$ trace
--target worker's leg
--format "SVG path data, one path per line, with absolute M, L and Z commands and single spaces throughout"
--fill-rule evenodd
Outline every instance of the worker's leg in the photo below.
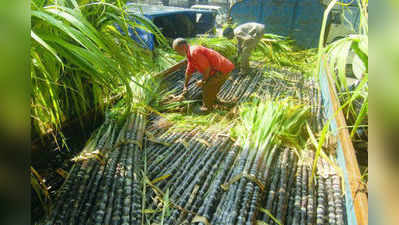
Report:
M 234 106 L 234 103 L 232 102 L 222 100 L 218 98 L 216 98 L 216 104 L 219 104 L 217 105 L 228 107 L 228 108 Z M 217 89 L 219 90 L 218 93 L 220 92 L 221 88 L 225 82 L 228 80 L 231 73 L 226 73 L 228 74 L 224 74 L 218 85 Z
M 240 72 L 245 74 L 248 72 L 249 66 L 249 58 L 251 54 L 251 53 L 256 47 L 261 38 L 257 37 L 256 38 L 251 40 L 247 41 L 243 47 L 243 48 L 241 56 Z
M 246 47 L 244 47 L 241 52 L 240 59 L 240 71 L 241 73 L 245 73 L 248 70 L 249 66 L 249 58 L 251 51 L 251 49 Z
M 208 110 L 212 110 L 215 104 L 217 99 L 217 95 L 223 85 L 229 76 L 229 73 L 225 74 L 220 73 L 222 72 L 218 72 L 215 74 L 204 84 L 203 89 L 203 94 L 202 92 L 203 98 L 203 106 L 205 106 Z
M 231 73 L 232 72 L 223 74 L 219 72 L 220 74 L 220 78 L 218 79 L 217 90 L 218 90 L 217 93 L 218 94 L 221 88 L 227 80 L 229 77 Z M 220 99 L 216 99 L 216 102 L 219 103 L 223 103 L 225 102 L 218 100 Z

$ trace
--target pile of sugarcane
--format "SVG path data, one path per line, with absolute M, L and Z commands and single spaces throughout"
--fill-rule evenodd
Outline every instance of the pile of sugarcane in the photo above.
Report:
M 101 139 L 97 144 L 96 149 L 103 149 L 102 154 L 106 161 L 104 165 L 96 158 L 76 163 L 63 187 L 54 209 L 45 224 L 139 224 L 143 223 L 186 224 L 256 224 L 256 221 L 263 221 L 269 224 L 277 224 L 276 220 L 283 224 L 344 224 L 344 206 L 339 177 L 331 166 L 323 160 L 320 160 L 315 179 L 310 184 L 312 153 L 303 154 L 300 160 L 292 149 L 274 146 L 267 152 L 253 149 L 249 144 L 243 145 L 226 137 L 195 131 L 180 133 L 165 133 L 158 138 L 162 143 L 150 142 L 143 151 L 137 139 L 136 127 L 143 126 L 136 122 L 130 122 L 122 135 L 111 143 L 116 134 Z M 143 189 L 143 175 L 139 172 L 144 170 L 144 161 L 147 165 L 147 173 L 149 184 Z M 167 207 L 164 194 L 168 192 L 169 206 L 168 213 L 162 213 L 163 207 Z
M 147 210 L 154 212 L 162 212 L 165 203 L 159 200 L 151 201 L 151 199 L 165 199 L 165 193 L 169 193 L 168 197 L 169 205 L 168 214 L 156 213 L 146 216 L 147 223 L 169 224 L 254 224 L 258 221 L 262 221 L 268 224 L 330 224 L 343 224 L 344 218 L 344 206 L 339 177 L 334 170 L 324 159 L 320 159 L 316 177 L 311 181 L 313 156 L 312 152 L 304 151 L 299 158 L 293 149 L 274 146 L 268 151 L 256 150 L 248 144 L 243 146 L 241 142 L 234 142 L 228 138 L 207 134 L 194 130 L 183 134 L 178 135 L 170 133 L 165 140 L 173 142 L 173 145 L 160 147 L 154 144 L 148 150 L 148 176 L 153 182 L 154 189 L 150 188 L 146 194 L 152 194 L 148 201 Z M 181 139 L 175 142 L 180 135 Z
M 43 224 L 113 224 L 123 221 L 124 224 L 137 223 L 141 220 L 141 197 L 139 186 L 140 176 L 143 164 L 141 152 L 144 127 L 144 117 L 139 114 L 135 114 L 128 118 L 122 129 L 118 129 L 114 124 L 104 124 L 95 135 L 95 138 L 89 140 L 85 148 L 79 156 L 74 159 L 75 163 L 69 173 L 68 177 L 59 192 L 59 196 L 50 214 Z
M 298 75 L 286 76 L 284 80 L 258 72 L 252 76 L 245 77 L 233 74 L 222 88 L 218 96 L 224 100 L 241 102 L 239 110 L 240 123 L 235 128 L 235 139 L 225 135 L 196 129 L 178 132 L 174 130 L 157 129 L 153 124 L 158 117 L 151 116 L 146 119 L 144 115 L 135 113 L 126 119 L 122 128 L 104 124 L 86 146 L 80 157 L 76 158 L 75 163 L 61 189 L 57 200 L 49 216 L 43 224 L 176 224 L 257 224 L 261 221 L 268 224 L 344 224 L 345 218 L 344 196 L 342 194 L 340 178 L 332 165 L 322 158 L 317 162 L 316 176 L 312 177 L 314 154 L 299 143 L 306 120 L 315 116 L 314 112 L 320 104 L 317 92 L 312 83 L 305 81 Z M 184 73 L 179 71 L 165 79 L 175 85 L 171 87 L 181 91 Z M 200 89 L 195 87 L 194 80 L 190 84 L 191 98 L 200 95 Z M 294 102 L 289 99 L 279 101 L 279 92 L 296 97 Z M 289 117 L 297 118 L 293 121 L 289 121 Z M 253 102 L 254 94 L 259 97 Z M 308 106 L 301 103 L 305 101 Z
M 314 115 L 311 121 L 312 128 L 319 132 L 322 128 L 322 125 L 326 119 L 321 109 L 322 101 L 319 90 L 314 80 L 305 78 L 303 74 L 280 69 L 266 67 L 261 70 L 252 70 L 244 76 L 239 75 L 237 69 L 231 73 L 229 78 L 223 86 L 218 94 L 219 99 L 227 102 L 238 103 L 242 103 L 248 101 L 251 96 L 257 96 L 263 99 L 268 99 L 275 100 L 289 96 L 296 99 L 300 102 L 311 106 L 311 113 Z M 184 73 L 185 69 L 183 68 L 166 77 L 164 81 L 169 91 L 173 91 L 178 94 L 182 93 L 184 82 Z M 201 74 L 195 73 L 188 85 L 188 99 L 192 99 L 201 100 L 202 90 L 194 84 L 201 78 Z

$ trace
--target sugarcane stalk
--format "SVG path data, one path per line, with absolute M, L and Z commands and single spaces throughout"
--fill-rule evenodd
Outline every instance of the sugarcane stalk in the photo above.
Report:
M 288 149 L 286 149 L 284 153 L 282 165 L 280 182 L 278 192 L 278 201 L 276 215 L 277 220 L 284 224 L 285 222 L 285 218 L 287 209 L 288 195 L 289 192 L 287 191 L 288 187 L 288 182 L 287 178 L 289 178 L 289 162 L 293 162 L 292 158 L 294 156 L 292 152 Z
M 134 150 L 132 144 L 129 144 L 128 148 L 127 149 L 127 155 L 125 169 L 126 170 L 125 175 L 126 177 L 123 184 L 124 189 L 123 190 L 123 196 L 124 196 L 122 204 L 122 210 L 121 223 L 122 225 L 126 225 L 130 223 L 131 206 L 132 202 L 132 194 L 133 170 L 134 166 L 133 165 L 133 152 Z M 129 132 L 127 134 L 127 139 L 131 139 L 133 133 Z
M 317 180 L 317 201 L 316 220 L 316 224 L 318 225 L 322 225 L 326 224 L 327 221 L 325 219 L 327 213 L 326 212 L 326 203 L 327 199 L 326 194 L 325 180 L 322 176 L 318 176 L 320 177 Z
M 69 174 L 64 183 L 61 187 L 59 191 L 58 200 L 56 205 L 52 211 L 46 224 L 52 224 L 56 222 L 58 222 L 65 223 L 64 219 L 65 215 L 63 216 L 61 215 L 59 219 L 57 219 L 58 215 L 67 210 L 67 205 L 69 205 L 65 203 L 66 200 L 74 197 L 70 197 L 71 195 L 70 189 L 75 188 L 80 183 L 76 183 L 77 180 L 83 176 L 84 172 L 84 168 L 82 168 L 82 163 L 77 162 L 73 165 L 69 173 Z M 104 132 L 105 128 L 104 124 L 103 126 L 101 126 L 97 132 L 96 137 L 94 140 L 98 140 L 98 137 Z M 84 165 L 88 162 L 83 162 Z M 92 144 L 92 142 L 88 143 Z
M 260 193 L 260 189 L 259 185 L 256 185 L 252 182 L 248 182 L 247 185 L 245 194 L 242 203 L 240 213 L 237 219 L 237 224 L 253 224 L 256 220 L 255 215 L 258 204 Z M 257 152 L 255 158 L 255 160 L 252 164 L 251 171 L 250 173 L 255 175 L 260 181 L 263 186 L 267 185 L 265 181 L 262 176 L 263 174 L 259 172 L 262 167 L 267 165 L 267 163 L 270 163 L 269 158 L 272 158 L 275 148 L 269 149 L 268 147 L 262 148 L 257 147 Z
M 289 198 L 288 206 L 287 211 L 286 224 L 293 224 L 294 210 L 293 211 L 295 204 L 295 192 L 296 194 L 295 185 L 291 190 Z
M 142 150 L 142 145 L 135 144 L 133 147 L 134 151 L 134 166 L 133 181 L 132 188 L 133 194 L 135 197 L 133 202 L 132 200 L 132 205 L 131 222 L 141 223 L 145 222 L 143 220 L 142 209 L 143 201 L 141 193 L 142 189 L 142 180 L 143 178 L 139 176 L 143 170 L 144 165 L 141 163 L 143 162 L 142 155 L 143 151 Z M 138 128 L 137 131 L 136 140 L 141 144 L 144 135 L 145 121 L 143 115 L 139 114 Z
M 72 198 L 72 193 L 68 190 L 75 190 L 78 185 L 77 181 L 79 181 L 79 180 L 82 175 L 82 171 L 84 171 L 84 169 L 83 164 L 85 164 L 88 162 L 84 162 L 82 163 L 78 163 L 78 166 L 71 168 L 76 171 L 71 171 L 71 172 L 69 176 L 71 178 L 67 180 L 64 186 L 61 191 L 62 195 L 62 199 L 58 200 L 58 204 L 60 204 L 55 210 L 54 219 L 53 219 L 49 221 L 54 221 L 55 219 L 55 223 L 64 223 L 65 215 L 64 213 L 66 212 L 68 208 L 67 207 L 69 199 Z
M 67 211 L 70 212 L 70 215 L 66 214 L 66 218 L 65 223 L 68 224 L 76 224 L 76 220 L 78 219 L 78 213 L 83 204 L 83 200 L 86 188 L 86 187 L 90 185 L 90 178 L 95 176 L 94 175 L 96 174 L 97 170 L 98 163 L 94 160 L 90 160 L 89 164 L 82 178 L 79 183 L 81 184 L 76 194 L 73 198 L 70 199 L 74 202 L 72 202 L 72 207 Z
M 90 186 L 94 179 L 95 175 L 97 171 L 98 165 L 97 161 L 89 159 L 88 158 L 87 167 L 80 171 L 81 178 L 78 182 L 79 187 L 77 187 L 77 191 L 75 195 L 70 199 L 71 204 L 67 209 L 65 217 L 66 218 L 64 222 L 66 224 L 76 224 L 79 217 L 78 217 L 80 209 L 83 207 L 84 200 Z M 106 139 L 112 128 L 109 124 L 107 131 L 103 134 L 99 131 L 94 139 L 87 145 L 89 146 L 93 145 L 95 149 L 102 149 L 104 145 Z M 101 126 L 104 128 L 105 130 L 105 126 Z M 92 150 L 90 146 L 89 148 Z M 79 177 L 79 172 L 78 175 Z
M 299 164 L 299 168 L 297 170 L 296 180 L 295 189 L 295 201 L 294 206 L 295 204 L 294 210 L 294 214 L 292 224 L 298 224 L 300 223 L 301 209 L 301 200 L 302 186 L 303 188 L 302 181 L 302 171 L 304 167 L 302 164 Z
M 95 203 L 94 202 L 95 196 L 98 190 L 100 181 L 104 175 L 104 171 L 107 164 L 101 164 L 95 175 L 91 176 L 93 177 L 93 182 L 92 184 L 87 186 L 87 190 L 89 193 L 87 194 L 86 192 L 85 196 L 87 196 L 83 202 L 84 202 L 84 206 L 83 207 L 80 211 L 80 215 L 78 217 L 78 223 L 80 224 L 84 224 L 88 223 L 89 215 L 89 214 L 93 207 Z M 113 129 L 113 130 L 110 136 L 108 136 L 104 144 L 105 151 L 104 152 L 104 158 L 107 159 L 109 158 L 110 152 L 109 152 L 113 144 L 115 135 L 116 135 L 116 129 Z M 100 145 L 100 150 L 101 148 L 101 143 Z
M 267 151 L 265 149 L 260 153 L 261 157 L 259 160 L 258 164 L 260 163 L 261 165 L 257 171 L 255 172 L 259 175 L 257 175 L 263 183 L 264 187 L 267 187 L 267 180 L 270 169 L 274 160 L 273 160 L 276 150 L 276 146 L 274 146 L 271 150 Z M 251 225 L 256 223 L 257 212 L 257 208 L 263 198 L 260 188 L 256 184 L 254 193 L 250 204 L 250 208 L 247 219 L 246 224 L 247 225 Z M 267 190 L 267 188 L 265 188 L 263 191 Z
M 335 207 L 336 219 L 336 224 L 339 225 L 344 225 L 344 210 L 342 193 L 341 189 L 340 180 L 339 176 L 336 174 L 334 174 L 332 178 L 333 182 L 334 198 Z
M 244 92 L 241 98 L 238 102 L 239 103 L 241 103 L 247 101 L 249 97 L 256 89 L 256 84 L 257 86 L 260 79 L 261 79 L 261 75 L 258 73 L 253 79 L 249 86 L 248 87 Z
M 334 198 L 334 191 L 332 185 L 332 178 L 330 175 L 326 180 L 327 193 L 328 207 L 328 223 L 331 224 L 335 225 L 336 223 L 335 205 Z
M 211 154 L 205 154 L 200 162 L 196 163 L 196 166 L 189 173 L 186 184 L 184 180 L 179 187 L 174 193 L 176 193 L 179 195 L 179 199 L 178 204 L 184 206 L 184 208 L 189 209 L 191 204 L 186 204 L 191 196 L 192 190 L 202 181 L 204 176 L 207 175 L 212 165 L 220 159 L 221 154 L 218 150 L 219 147 L 224 145 L 226 142 L 222 141 L 216 143 L 211 149 L 206 152 Z M 175 222 L 179 222 L 179 218 L 180 212 L 179 210 L 174 210 L 169 220 L 169 223 L 171 220 L 173 225 L 175 220 Z M 172 195 L 172 199 L 175 199 L 177 196 Z M 192 180 L 194 176 L 190 174 L 195 174 L 195 175 L 195 179 Z M 184 215 L 180 219 L 180 220 L 184 219 Z M 192 181 L 190 184 L 190 180 Z
M 287 211 L 286 211 L 285 215 L 285 219 L 282 220 L 287 222 L 288 223 L 282 222 L 286 224 L 291 224 L 292 222 L 293 215 L 293 211 L 295 200 L 295 179 L 297 167 L 296 165 L 297 159 L 296 161 L 296 156 L 292 150 L 290 159 L 291 162 L 289 170 L 290 172 L 288 184 L 287 192 L 289 196 L 288 203 Z M 282 216 L 283 218 L 284 218 L 284 216 Z
M 250 76 L 246 77 L 245 81 L 241 86 L 239 90 L 238 90 L 233 98 L 240 100 L 242 99 L 244 94 L 248 89 L 251 85 L 256 79 L 257 76 L 256 75 L 254 76 Z M 230 100 L 232 100 L 231 98 Z
M 308 183 L 309 185 L 308 178 L 308 174 L 307 165 L 304 165 L 302 168 L 302 190 L 301 209 L 301 217 L 300 224 L 301 224 L 305 225 L 306 223 L 307 210 L 308 198 Z
M 128 150 L 126 145 L 124 145 L 119 149 L 121 152 L 121 156 L 117 163 L 118 164 L 114 175 L 113 176 L 112 188 L 110 193 L 109 194 L 108 204 L 107 204 L 105 213 L 104 222 L 103 224 L 118 224 L 121 219 L 121 202 L 122 194 L 123 190 L 124 174 L 123 175 L 125 169 L 124 166 L 127 156 L 127 152 Z
M 117 169 L 117 164 L 121 156 L 121 151 L 119 146 L 111 152 L 108 161 L 107 165 L 105 169 L 104 176 L 100 185 L 97 197 L 95 206 L 94 207 L 94 211 L 91 218 L 91 224 L 102 224 L 106 213 L 106 209 L 107 205 L 111 204 L 109 200 L 109 193 L 113 193 L 113 189 L 115 188 L 115 182 L 113 182 L 113 178 L 115 173 Z M 116 142 L 118 142 L 125 138 L 127 125 L 131 121 L 127 120 L 125 124 L 121 130 L 119 135 Z
M 187 205 L 184 207 L 194 212 L 197 212 L 202 203 L 206 200 L 205 195 L 205 193 L 211 189 L 212 187 L 212 180 L 215 179 L 212 175 L 216 175 L 218 169 L 220 164 L 223 162 L 224 157 L 230 146 L 228 146 L 224 148 L 226 149 L 220 149 L 220 151 L 224 151 L 223 152 L 218 159 L 217 162 L 213 163 L 213 165 L 211 165 L 211 168 L 205 180 L 199 190 L 197 194 L 196 196 L 195 194 L 195 199 L 191 206 Z M 187 218 L 187 222 L 192 220 L 194 215 L 193 214 L 189 214 Z
M 200 155 L 198 160 L 196 161 L 194 165 L 189 171 L 191 171 L 185 177 L 184 175 L 184 179 L 180 180 L 181 182 L 177 185 L 177 189 L 175 190 L 171 196 L 172 199 L 174 199 L 182 194 L 186 187 L 192 179 L 196 176 L 198 171 L 206 164 L 206 161 L 209 162 L 213 160 L 213 156 L 215 155 L 216 151 L 215 152 L 216 147 L 217 147 L 222 144 L 222 141 L 218 140 L 216 144 L 209 150 Z M 187 170 L 183 172 L 187 172 L 188 170 Z
M 264 206 L 265 209 L 271 211 L 269 212 L 273 212 L 273 203 L 275 199 L 277 190 L 278 183 L 279 179 L 281 179 L 280 175 L 281 173 L 281 166 L 283 159 L 284 153 L 280 153 L 278 160 L 274 169 L 274 172 L 272 181 L 270 185 L 269 191 L 267 197 L 265 207 Z M 263 217 L 262 221 L 268 222 L 270 218 L 268 214 L 264 214 Z
M 238 185 L 233 185 L 233 191 L 235 188 L 235 193 L 233 196 L 232 200 L 233 204 L 231 204 L 225 212 L 226 213 L 230 212 L 229 217 L 225 217 L 225 221 L 229 224 L 234 224 L 237 219 L 239 215 L 239 204 L 237 203 L 241 202 L 241 198 L 244 193 L 246 183 L 248 182 L 247 179 L 242 179 L 242 177 L 239 181 Z M 244 165 L 243 163 L 242 173 L 248 174 L 250 168 L 252 163 L 254 160 L 256 154 L 256 150 L 252 149 L 248 149 L 249 153 L 247 159 L 246 158 Z M 245 203 L 249 199 L 244 199 Z M 248 148 L 250 148 L 249 145 Z
M 221 162 L 224 158 L 226 152 L 225 148 L 229 148 L 230 145 L 228 139 L 224 139 L 218 146 L 217 142 L 216 145 L 208 150 L 209 151 L 214 152 L 208 159 L 204 158 L 205 163 L 203 166 L 199 165 L 200 171 L 197 175 L 193 181 L 185 191 L 183 195 L 188 195 L 192 191 L 188 192 L 187 190 L 193 190 L 197 186 L 201 185 L 199 193 L 193 196 L 192 201 L 188 201 L 188 204 L 183 202 L 185 208 L 195 212 L 197 209 L 197 205 L 199 205 L 202 200 L 203 195 L 209 188 L 209 183 L 213 178 L 213 174 L 212 172 L 216 170 Z M 187 219 L 187 221 L 190 221 L 194 215 L 190 214 Z M 184 219 L 185 214 L 183 214 L 180 221 Z
M 115 193 L 113 205 L 112 214 L 108 213 L 104 222 L 106 224 L 112 223 L 113 224 L 118 224 L 122 223 L 127 224 L 129 223 L 129 218 L 131 202 L 131 197 L 133 177 L 133 153 L 138 150 L 134 148 L 138 145 L 131 142 L 140 140 L 139 133 L 140 128 L 141 130 L 141 123 L 142 119 L 140 114 L 133 114 L 131 118 L 131 122 L 128 126 L 126 134 L 126 138 L 129 142 L 123 146 L 122 150 L 123 152 L 121 158 L 119 162 L 120 166 L 120 170 L 116 179 L 116 188 Z M 129 193 L 128 197 L 125 193 Z M 111 218 L 108 216 L 112 216 Z
M 309 177 L 308 183 L 309 189 L 308 187 L 308 192 L 307 201 L 308 199 L 307 206 L 307 217 L 306 224 L 309 225 L 313 225 L 315 222 L 315 214 L 314 195 L 314 191 L 315 187 L 314 183 L 316 182 L 310 182 L 312 171 L 312 167 L 311 165 L 307 167 L 307 173 Z
M 178 144 L 180 140 L 182 140 L 191 133 L 187 132 L 182 132 L 184 133 L 176 132 L 165 132 L 170 134 L 168 137 L 164 138 L 160 138 L 160 141 L 165 142 L 171 144 L 164 146 L 165 145 L 160 146 L 157 143 L 151 144 L 147 147 L 148 153 L 149 151 L 148 160 L 151 164 L 152 163 L 159 158 L 159 155 L 165 154 L 167 153 L 166 149 L 169 149 L 174 146 Z
M 185 156 L 187 157 L 182 157 L 177 161 L 170 167 L 166 169 L 165 167 L 166 171 L 162 171 L 161 174 L 168 174 L 166 173 L 173 174 L 173 175 L 172 179 L 168 181 L 165 179 L 161 181 L 157 186 L 162 187 L 166 186 L 166 188 L 170 188 L 168 187 L 176 181 L 174 180 L 179 180 L 180 175 L 190 166 L 190 160 L 193 158 L 197 158 L 197 155 L 202 151 L 201 148 L 204 149 L 202 145 L 201 147 L 199 142 L 191 141 L 189 143 L 189 149 L 197 149 L 192 151 L 187 151 L 188 155 Z M 190 139 L 194 141 L 195 138 Z M 155 203 L 154 201 L 153 205 L 153 207 Z
M 235 84 L 236 87 L 233 88 L 232 91 L 230 91 L 226 97 L 227 101 L 231 101 L 234 98 L 238 99 L 239 101 L 240 93 L 247 87 L 248 83 L 246 81 L 250 80 L 245 77 L 240 78 Z
M 180 133 L 171 133 L 170 135 L 165 138 L 160 138 L 160 141 L 167 143 L 173 143 L 169 146 L 165 146 L 161 145 L 161 146 L 157 143 L 151 143 L 146 149 L 146 150 L 148 153 L 148 160 L 149 162 L 153 162 L 158 155 L 159 154 L 163 152 L 171 146 L 175 144 L 175 142 L 179 137 Z
M 252 182 L 247 182 L 246 187 L 245 185 L 245 190 L 242 201 L 240 211 L 238 212 L 237 223 L 237 224 L 242 225 L 246 222 L 247 218 L 247 216 L 249 213 L 251 206 L 250 204 L 252 200 L 252 198 L 255 193 L 254 194 L 255 188 L 255 186 L 259 188 L 259 187 Z M 253 163 L 250 173 L 252 174 L 256 174 L 256 163 Z
M 164 158 L 159 158 L 158 160 L 151 164 L 148 170 L 150 171 L 151 179 L 160 174 L 165 174 L 165 170 L 169 170 L 171 168 L 178 168 L 175 166 L 177 166 L 188 152 L 184 145 L 180 142 L 179 142 L 164 151 L 166 155 L 163 155 L 159 156 Z
M 221 201 L 220 208 L 218 207 L 221 210 L 216 212 L 218 214 L 214 215 L 214 220 L 212 220 L 212 224 L 221 224 L 226 223 L 227 218 L 226 217 L 226 213 L 231 211 L 228 209 L 231 207 L 231 203 L 234 202 L 234 199 L 236 191 L 238 184 L 235 183 L 229 187 L 228 192 L 224 194 L 225 196 L 223 201 Z M 229 179 L 234 177 L 242 173 L 244 170 L 245 165 L 248 158 L 249 150 L 249 142 L 245 142 L 245 146 L 244 146 L 238 159 L 237 165 L 235 168 L 233 164 L 234 168 L 231 175 L 227 177 Z
M 228 171 L 232 169 L 232 165 L 239 151 L 239 148 L 236 144 L 227 154 L 227 155 L 223 164 L 221 167 L 220 171 L 215 179 L 215 182 L 211 185 L 209 194 L 202 205 L 201 206 L 198 213 L 206 218 L 207 218 L 209 222 L 211 220 L 211 216 L 210 212 L 215 211 L 215 206 L 216 206 L 218 202 L 217 202 L 221 194 L 221 185 L 225 179 L 228 174 Z
M 173 175 L 172 179 L 168 181 L 164 180 L 160 182 L 159 187 L 163 187 L 170 188 L 171 194 L 173 191 L 175 186 L 176 186 L 180 185 L 175 182 L 178 181 L 182 181 L 184 176 L 184 172 L 189 170 L 189 168 L 193 166 L 196 162 L 196 161 L 199 157 L 200 153 L 201 155 L 204 150 L 206 150 L 206 146 L 197 141 L 194 141 L 190 142 L 190 149 L 192 149 L 187 157 L 184 157 L 182 164 L 179 164 L 182 166 L 176 167 L 177 171 L 177 173 Z

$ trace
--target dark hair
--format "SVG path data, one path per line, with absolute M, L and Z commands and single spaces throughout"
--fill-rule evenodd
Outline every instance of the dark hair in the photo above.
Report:
M 175 49 L 175 47 L 185 44 L 186 45 L 188 44 L 186 40 L 183 38 L 177 38 L 173 41 L 172 48 Z
M 230 37 L 228 36 L 234 35 L 234 30 L 230 27 L 228 27 L 224 29 L 223 32 L 223 36 L 226 37 Z

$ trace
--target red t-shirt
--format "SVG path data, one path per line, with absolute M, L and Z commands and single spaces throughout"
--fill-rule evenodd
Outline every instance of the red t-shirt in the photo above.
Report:
M 197 71 L 203 74 L 206 69 L 210 67 L 211 68 L 209 76 L 211 76 L 218 71 L 222 72 L 223 74 L 231 72 L 235 67 L 233 63 L 223 56 L 217 52 L 211 49 L 206 48 L 202 46 L 196 46 L 192 47 L 187 55 L 187 60 L 188 64 L 187 66 L 186 73 L 190 75 L 196 71 Z

